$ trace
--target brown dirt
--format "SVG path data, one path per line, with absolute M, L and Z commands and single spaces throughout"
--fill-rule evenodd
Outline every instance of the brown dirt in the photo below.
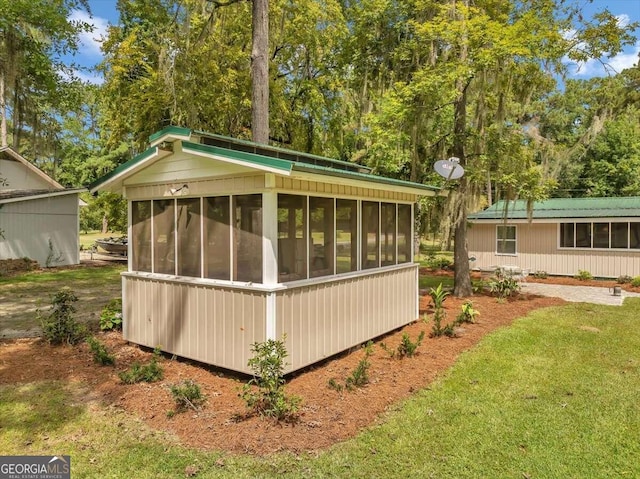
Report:
M 564 303 L 561 299 L 523 295 L 503 303 L 489 296 L 476 296 L 472 298 L 474 308 L 480 312 L 477 322 L 459 329 L 457 338 L 425 338 L 417 356 L 400 360 L 391 358 L 378 346 L 381 340 L 394 350 L 406 332 L 414 341 L 422 330 L 429 332 L 432 325 L 418 321 L 377 341 L 370 359 L 369 384 L 352 392 L 338 392 L 328 387 L 329 379 L 344 383 L 365 353 L 360 349 L 345 353 L 296 375 L 287 382 L 286 392 L 303 398 L 298 420 L 293 423 L 277 423 L 272 420 L 247 415 L 247 408 L 237 395 L 247 377 L 239 377 L 200 364 L 166 358 L 161 362 L 165 372 L 164 381 L 150 384 L 122 385 L 116 373 L 125 369 L 135 360 L 148 361 L 152 353 L 124 341 L 118 333 L 98 334 L 100 338 L 116 356 L 117 367 L 100 367 L 94 363 L 86 345 L 74 347 L 52 347 L 36 338 L 0 341 L 0 384 L 11 384 L 47 380 L 78 381 L 86 386 L 86 400 L 115 406 L 141 418 L 152 427 L 176 435 L 183 444 L 199 448 L 261 455 L 284 450 L 296 453 L 320 449 L 354 436 L 362 429 L 376 422 L 385 411 L 420 388 L 424 388 L 451 366 L 462 352 L 471 348 L 484 336 L 535 309 Z M 166 413 L 175 408 L 168 386 L 189 378 L 200 385 L 208 400 L 202 410 L 179 413 L 169 418 Z M 464 300 L 451 297 L 445 302 L 448 322 L 456 317 Z M 430 297 L 422 296 L 421 309 L 428 310 Z

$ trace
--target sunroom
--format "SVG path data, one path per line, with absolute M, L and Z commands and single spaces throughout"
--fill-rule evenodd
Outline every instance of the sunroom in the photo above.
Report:
M 246 374 L 252 343 L 284 338 L 289 355 L 287 372 L 292 372 L 416 320 L 418 316 L 418 266 L 413 262 L 414 206 L 418 196 L 438 194 L 438 188 L 374 175 L 365 167 L 344 162 L 171 126 L 151 136 L 150 148 L 93 184 L 90 190 L 122 192 L 129 204 L 129 270 L 123 274 L 123 335 L 129 341 Z

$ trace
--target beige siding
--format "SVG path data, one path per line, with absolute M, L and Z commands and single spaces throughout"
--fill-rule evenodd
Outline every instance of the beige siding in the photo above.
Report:
M 188 184 L 189 190 L 189 196 L 214 195 L 253 193 L 259 192 L 265 188 L 265 179 L 263 174 L 257 175 L 249 175 L 235 176 L 201 181 L 183 180 L 179 180 L 169 183 L 133 186 L 128 186 L 126 190 L 126 195 L 127 199 L 131 200 L 155 198 L 160 198 L 164 197 L 166 191 L 173 187 L 179 187 L 184 184 Z
M 0 176 L 6 180 L 6 185 L 0 184 L 0 190 L 12 190 L 49 189 L 54 190 L 59 188 L 54 187 L 51 182 L 40 176 L 25 165 L 15 160 L 4 159 L 0 158 Z
M 290 365 L 288 370 L 296 370 L 405 325 L 417 319 L 417 266 L 411 265 L 405 268 L 347 279 L 279 291 L 276 300 L 276 334 L 279 339 L 286 334 L 286 342 Z
M 79 263 L 78 206 L 78 194 L 73 194 L 8 203 L 0 206 L 0 226 L 3 231 L 4 239 L 0 239 L 0 259 L 17 258 L 27 257 L 37 261 L 42 266 L 59 266 Z
M 570 250 L 558 248 L 558 223 L 547 223 L 517 224 L 517 255 L 496 255 L 496 224 L 476 224 L 468 230 L 469 254 L 477 258 L 472 267 L 485 267 L 495 265 L 516 265 L 533 271 L 545 271 L 549 274 L 574 276 L 579 270 L 588 271 L 596 277 L 616 278 L 622 275 L 640 276 L 640 250 Z
M 389 200 L 405 202 L 416 202 L 416 196 L 412 194 L 383 190 L 372 189 L 332 183 L 299 180 L 276 175 L 276 187 L 281 190 L 289 192 L 300 192 L 312 194 L 316 193 L 322 195 L 328 195 L 340 197 L 373 198 L 371 199 Z
M 160 347 L 163 351 L 241 372 L 250 373 L 246 363 L 251 356 L 250 347 L 252 343 L 265 341 L 266 293 L 213 286 L 145 278 L 132 275 L 124 275 L 123 282 L 125 302 L 123 337 L 127 340 L 150 347 Z

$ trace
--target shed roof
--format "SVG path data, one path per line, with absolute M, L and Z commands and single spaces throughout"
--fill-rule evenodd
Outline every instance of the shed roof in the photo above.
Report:
M 86 191 L 86 188 L 75 188 L 73 189 L 58 189 L 52 190 L 48 189 L 26 190 L 6 190 L 0 192 L 0 204 L 32 200 L 50 197 L 60 196 L 72 194 L 78 194 Z
M 90 185 L 89 189 L 93 192 L 103 189 L 117 189 L 125 179 L 131 176 L 156 160 L 171 154 L 173 141 L 180 140 L 183 151 L 210 159 L 237 164 L 253 169 L 288 176 L 295 176 L 295 172 L 321 176 L 339 177 L 355 181 L 386 185 L 390 188 L 411 189 L 414 194 L 433 195 L 442 188 L 372 174 L 370 168 L 357 164 L 250 142 L 199 131 L 193 131 L 182 127 L 170 126 L 150 136 L 150 148 L 130 160 Z
M 631 217 L 640 217 L 640 197 L 602 197 L 600 198 L 554 198 L 533 203 L 532 220 L 553 219 L 594 218 Z M 484 210 L 467 216 L 469 220 L 504 220 L 506 212 L 506 218 L 510 220 L 527 219 L 527 208 L 525 200 L 517 200 L 506 202 L 502 200 Z

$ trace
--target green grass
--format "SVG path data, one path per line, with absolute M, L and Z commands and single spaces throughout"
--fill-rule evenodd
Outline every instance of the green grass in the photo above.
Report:
M 51 303 L 51 295 L 63 287 L 70 287 L 80 300 L 75 304 L 78 311 L 77 319 L 97 323 L 100 311 L 112 299 L 121 296 L 121 284 L 120 273 L 127 268 L 122 265 L 101 267 L 82 267 L 49 271 L 36 271 L 10 277 L 0 277 L 0 304 L 3 304 L 4 311 L 0 318 L 0 330 L 12 329 L 25 331 L 31 330 L 37 326 L 36 315 L 36 309 L 47 309 Z
M 455 366 L 428 389 L 422 390 L 394 409 L 377 425 L 366 430 L 355 439 L 339 444 L 320 454 L 294 456 L 288 454 L 257 458 L 198 451 L 179 446 L 170 436 L 150 430 L 134 418 L 115 410 L 87 406 L 81 399 L 87 394 L 76 386 L 59 382 L 0 387 L 0 449 L 5 454 L 41 454 L 61 451 L 72 456 L 73 477 L 156 478 L 184 477 L 185 466 L 194 465 L 199 469 L 198 478 L 223 477 L 337 477 L 354 478 L 391 477 L 482 478 L 577 478 L 640 477 L 640 408 L 636 407 L 640 391 L 640 332 L 636 321 L 640 300 L 627 300 L 623 307 L 576 304 L 540 310 L 488 336 L 475 349 L 463 354 Z
M 94 244 L 96 240 L 104 238 L 113 237 L 119 238 L 124 234 L 111 232 L 106 233 L 102 233 L 98 231 L 91 231 L 87 233 L 81 233 L 79 238 L 82 249 L 88 249 Z
M 439 276 L 419 275 L 419 289 L 425 289 L 436 288 L 440 284 L 442 284 L 444 288 L 453 288 L 454 284 L 454 280 L 453 277 L 443 276 Z

